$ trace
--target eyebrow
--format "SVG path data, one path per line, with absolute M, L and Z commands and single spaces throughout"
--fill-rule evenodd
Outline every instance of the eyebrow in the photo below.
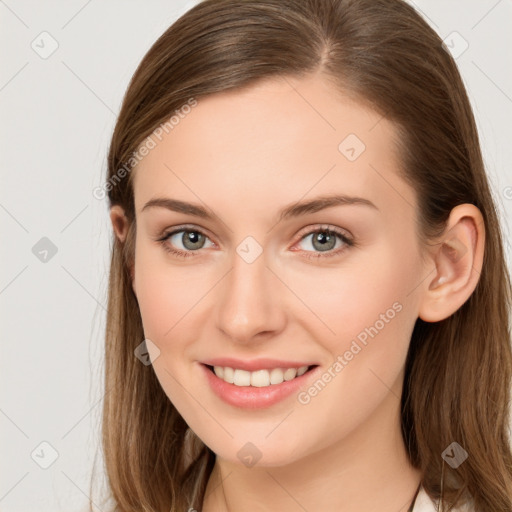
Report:
M 286 219 L 320 211 L 327 208 L 343 205 L 360 205 L 370 207 L 378 211 L 378 207 L 372 202 L 364 198 L 337 194 L 323 196 L 307 201 L 298 202 L 285 206 L 279 213 L 279 221 Z M 191 215 L 206 219 L 213 220 L 213 215 L 206 209 L 200 205 L 169 198 L 156 198 L 148 201 L 141 210 L 141 213 L 149 208 L 160 207 L 177 212 Z

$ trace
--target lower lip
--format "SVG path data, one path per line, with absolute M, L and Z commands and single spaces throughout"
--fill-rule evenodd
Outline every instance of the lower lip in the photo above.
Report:
M 309 377 L 318 370 L 318 366 L 313 368 L 302 375 L 291 380 L 282 383 L 264 387 L 244 386 L 238 386 L 234 384 L 228 383 L 216 376 L 214 372 L 210 370 L 208 366 L 200 364 L 214 393 L 227 403 L 233 406 L 249 409 L 257 409 L 269 407 L 283 400 L 292 394 L 297 392 Z

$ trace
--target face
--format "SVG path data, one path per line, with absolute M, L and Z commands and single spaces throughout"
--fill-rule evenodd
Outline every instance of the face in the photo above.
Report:
M 191 428 L 220 458 L 241 464 L 252 454 L 260 465 L 280 466 L 353 439 L 356 432 L 365 432 L 376 418 L 392 417 L 398 408 L 404 364 L 413 327 L 418 315 L 418 285 L 425 274 L 415 224 L 417 199 L 413 190 L 399 177 L 393 125 L 376 113 L 337 91 L 319 75 L 307 78 L 266 81 L 243 91 L 226 92 L 203 99 L 148 153 L 133 172 L 137 227 L 133 286 L 139 303 L 146 338 L 151 341 L 154 370 L 166 394 Z M 299 208 L 299 204 L 336 196 L 339 199 Z M 221 380 L 206 365 L 224 367 Z M 172 200 L 195 205 L 198 211 L 187 209 Z M 299 367 L 308 367 L 306 373 L 293 377 Z

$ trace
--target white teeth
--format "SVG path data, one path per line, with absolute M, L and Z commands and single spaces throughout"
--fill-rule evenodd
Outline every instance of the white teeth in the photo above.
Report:
M 220 378 L 223 378 L 224 374 L 224 368 L 220 366 L 214 366 L 214 371 L 216 375 Z
M 234 375 L 233 384 L 237 385 L 238 386 L 249 386 L 251 383 L 251 372 L 239 369 L 235 369 L 234 371 Z
M 297 376 L 301 376 L 302 375 L 306 372 L 308 367 L 307 366 L 303 366 L 299 368 L 298 368 L 297 372 Z
M 309 366 L 304 366 L 297 368 L 290 368 L 286 369 L 276 368 L 269 370 L 265 369 L 252 372 L 239 369 L 234 369 L 229 367 L 213 366 L 215 375 L 226 382 L 239 386 L 243 386 L 266 387 L 266 386 L 280 384 L 284 381 L 288 381 L 292 380 L 296 377 L 303 375 L 307 370 Z
M 293 368 L 288 368 L 284 373 L 284 380 L 288 381 L 293 379 L 295 378 L 297 373 L 297 369 Z
M 229 367 L 225 367 L 223 373 L 223 380 L 229 383 L 233 383 L 234 381 L 234 371 L 233 369 Z
M 267 370 L 258 370 L 260 371 L 251 372 L 251 377 L 250 382 L 252 386 L 258 387 L 262 387 L 269 386 L 270 384 L 270 378 L 269 371 Z
M 283 382 L 284 380 L 284 376 L 283 371 L 279 368 L 275 368 L 271 370 L 270 375 L 270 384 L 274 385 L 275 384 L 279 384 Z

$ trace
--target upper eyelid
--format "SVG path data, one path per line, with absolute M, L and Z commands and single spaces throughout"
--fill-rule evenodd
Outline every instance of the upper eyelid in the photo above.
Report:
M 318 224 L 315 226 L 309 226 L 300 230 L 298 234 L 299 240 L 306 236 L 314 233 L 320 231 L 330 231 L 340 236 L 344 236 L 349 239 L 353 239 L 353 236 L 347 229 L 330 225 L 325 223 L 323 224 Z

